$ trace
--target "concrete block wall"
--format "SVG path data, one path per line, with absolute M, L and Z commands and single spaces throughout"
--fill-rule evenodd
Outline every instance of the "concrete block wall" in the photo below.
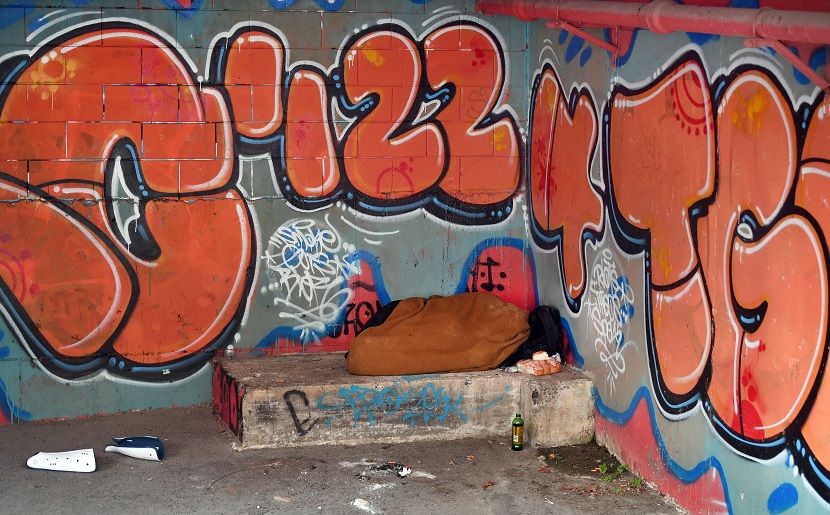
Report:
M 633 467 L 694 512 L 827 512 L 830 495 L 830 450 L 822 433 L 827 421 L 827 214 L 827 104 L 824 94 L 779 54 L 745 47 L 741 38 L 641 31 L 624 34 L 618 60 L 567 31 L 476 13 L 472 1 L 178 1 L 126 2 L 66 1 L 0 4 L 0 417 L 9 422 L 79 416 L 208 401 L 211 382 L 209 358 L 227 345 L 264 354 L 342 350 L 379 305 L 408 296 L 487 290 L 525 308 L 548 303 L 561 309 L 570 339 L 570 360 L 596 376 L 597 436 Z M 820 2 L 688 0 L 685 4 L 827 10 Z M 822 73 L 827 49 L 803 44 L 794 50 L 807 65 Z
M 643 29 L 621 33 L 617 60 L 574 34 L 534 22 L 530 30 L 531 92 L 527 139 L 530 228 L 535 247 L 558 254 L 567 316 L 584 367 L 596 376 L 597 438 L 633 469 L 693 513 L 827 513 L 830 458 L 826 435 L 830 383 L 824 375 L 828 344 L 827 219 L 828 177 L 828 100 L 823 92 L 777 53 L 745 47 L 743 38 L 680 32 L 659 36 Z M 791 9 L 828 12 L 824 3 L 759 1 L 755 2 L 678 2 L 684 4 L 739 8 Z M 805 64 L 823 73 L 826 48 L 803 44 L 792 46 Z
M 526 308 L 536 305 L 533 255 L 521 235 L 522 132 L 526 77 L 522 67 L 526 24 L 508 19 L 485 21 L 474 14 L 473 2 L 295 2 L 274 4 L 263 2 L 71 2 L 0 6 L 0 211 L 0 272 L 2 420 L 9 422 L 82 416 L 206 401 L 210 394 L 209 358 L 232 344 L 240 353 L 269 354 L 345 350 L 371 314 L 391 298 L 489 290 Z

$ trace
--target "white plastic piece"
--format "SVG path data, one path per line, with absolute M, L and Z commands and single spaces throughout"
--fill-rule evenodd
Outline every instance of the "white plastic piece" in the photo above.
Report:
M 143 459 L 145 460 L 160 461 L 155 448 L 139 447 L 131 447 L 112 445 L 107 445 L 104 450 L 107 452 L 113 452 L 135 458 Z
M 366 500 L 361 498 L 357 498 L 353 501 L 352 505 L 357 508 L 364 511 L 371 513 L 376 513 L 376 511 L 372 508 L 371 504 Z
M 96 470 L 96 465 L 93 448 L 72 451 L 60 452 L 39 452 L 27 460 L 27 466 L 34 469 L 38 469 L 58 471 L 83 472 L 92 472 Z

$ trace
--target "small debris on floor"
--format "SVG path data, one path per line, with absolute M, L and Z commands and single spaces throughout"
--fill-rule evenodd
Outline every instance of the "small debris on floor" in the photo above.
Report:
M 377 513 L 376 511 L 367 500 L 361 498 L 357 498 L 353 501 L 352 505 L 359 509 L 360 509 L 369 513 Z
M 489 481 L 483 485 L 482 488 L 483 489 L 487 489 L 489 487 L 494 485 L 495 484 L 491 481 Z
M 391 488 L 395 485 L 392 483 L 375 483 L 366 487 L 367 491 L 375 491 L 380 490 L 386 488 Z
M 395 474 L 400 478 L 404 478 L 412 473 L 412 468 L 393 462 L 389 462 L 382 465 L 371 464 L 366 466 L 357 476 L 357 478 L 364 481 L 372 478 L 383 477 Z

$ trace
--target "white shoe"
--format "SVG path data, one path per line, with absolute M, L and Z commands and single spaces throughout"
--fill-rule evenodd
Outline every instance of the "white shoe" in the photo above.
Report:
M 40 452 L 33 456 L 27 460 L 27 466 L 34 469 L 38 469 L 60 471 L 83 472 L 93 472 L 96 468 L 96 464 L 93 449 L 83 449 L 79 450 L 62 452 Z

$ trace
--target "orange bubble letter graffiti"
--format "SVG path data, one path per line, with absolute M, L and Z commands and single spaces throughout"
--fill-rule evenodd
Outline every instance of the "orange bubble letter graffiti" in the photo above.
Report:
M 566 99 L 555 71 L 547 63 L 536 79 L 532 103 L 527 186 L 531 200 L 535 241 L 545 248 L 559 247 L 563 284 L 572 309 L 579 305 L 576 301 L 584 292 L 586 275 L 585 254 L 585 239 L 596 239 L 603 225 L 603 203 L 598 191 L 602 188 L 591 180 L 591 169 L 598 138 L 597 114 L 592 99 L 586 91 L 572 92 L 570 99 Z

